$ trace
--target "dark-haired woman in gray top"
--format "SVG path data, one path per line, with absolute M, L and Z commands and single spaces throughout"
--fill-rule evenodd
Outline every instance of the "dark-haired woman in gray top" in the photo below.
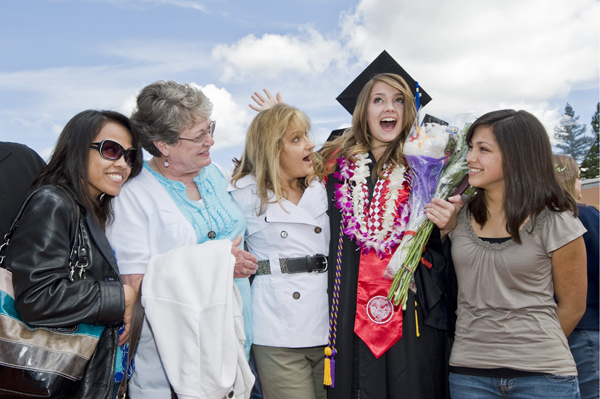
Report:
M 582 234 L 586 231 L 576 217 L 577 209 L 574 199 L 565 194 L 555 176 L 549 139 L 543 125 L 532 115 L 524 111 L 503 110 L 488 113 L 476 120 L 467 133 L 469 176 L 469 183 L 477 189 L 477 195 L 461 210 L 457 227 L 449 233 L 452 243 L 452 254 L 458 282 L 458 315 L 455 340 L 450 359 L 450 390 L 452 398 L 579 398 L 576 368 L 566 339 L 584 313 L 586 298 L 586 258 Z

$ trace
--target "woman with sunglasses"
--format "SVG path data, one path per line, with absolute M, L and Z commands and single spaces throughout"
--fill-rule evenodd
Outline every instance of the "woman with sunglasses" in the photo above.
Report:
M 59 138 L 49 163 L 34 182 L 33 186 L 36 190 L 25 208 L 7 251 L 5 262 L 12 271 L 15 296 L 15 306 L 23 321 L 33 326 L 56 327 L 71 327 L 80 323 L 105 326 L 96 350 L 87 364 L 83 378 L 79 382 L 65 379 L 58 398 L 112 398 L 115 361 L 118 344 L 127 343 L 136 293 L 132 287 L 121 283 L 115 258 L 104 232 L 112 220 L 111 202 L 128 179 L 138 174 L 141 168 L 141 154 L 137 149 L 138 137 L 128 118 L 116 112 L 87 110 L 77 115 L 69 121 Z M 89 264 L 78 272 L 70 266 L 70 253 L 75 235 L 78 212 L 83 236 L 89 247 Z M 121 322 L 125 322 L 125 331 L 119 338 L 118 331 Z
M 243 300 L 243 313 L 246 339 L 245 346 L 247 357 L 252 341 L 250 311 L 250 286 L 247 278 L 257 270 L 256 258 L 243 250 L 241 238 L 246 228 L 244 216 L 236 206 L 227 190 L 228 182 L 225 172 L 211 162 L 210 150 L 214 142 L 213 135 L 216 122 L 211 120 L 212 103 L 199 89 L 191 85 L 159 80 L 142 89 L 137 99 L 137 108 L 130 119 L 140 132 L 142 145 L 153 157 L 146 162 L 139 177 L 124 189 L 115 204 L 115 223 L 106 231 L 117 256 L 123 280 L 138 288 L 152 257 L 169 252 L 174 249 L 215 240 L 229 239 L 234 243 L 232 253 L 236 258 L 235 281 Z M 150 325 L 144 321 L 135 360 L 136 370 L 129 385 L 130 396 L 134 398 L 168 398 L 172 391 Z

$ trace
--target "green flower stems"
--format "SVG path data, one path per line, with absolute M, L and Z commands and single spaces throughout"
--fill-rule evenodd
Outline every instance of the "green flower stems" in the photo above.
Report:
M 405 262 L 396 274 L 392 283 L 387 299 L 393 302 L 395 306 L 401 305 L 403 310 L 405 310 L 408 290 L 412 277 L 421 259 L 424 248 L 431 234 L 434 224 L 429 220 L 423 223 L 415 234 L 409 247 Z

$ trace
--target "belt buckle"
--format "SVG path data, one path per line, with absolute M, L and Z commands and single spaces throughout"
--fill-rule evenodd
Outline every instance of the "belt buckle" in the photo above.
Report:
M 328 264 L 327 257 L 321 253 L 316 255 L 303 257 L 304 258 L 290 258 L 289 262 L 286 266 L 282 266 L 282 272 L 290 274 L 303 273 L 312 273 L 310 272 L 321 273 L 328 271 Z M 318 266 L 319 258 L 322 258 L 322 268 L 311 268 L 312 265 Z M 301 263 L 303 264 L 300 266 L 292 266 L 292 261 L 294 265 Z M 288 270 L 284 271 L 284 267 Z M 284 259 L 280 259 L 281 262 Z
M 317 273 L 323 273 L 327 271 L 328 269 L 328 264 L 327 257 L 324 255 L 320 255 L 320 254 L 316 256 L 318 256 L 323 258 L 324 267 L 323 269 L 315 270 L 313 270 Z

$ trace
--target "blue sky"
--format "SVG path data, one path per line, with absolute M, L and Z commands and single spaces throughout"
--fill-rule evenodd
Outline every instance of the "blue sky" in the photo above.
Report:
M 331 130 L 350 123 L 350 116 L 334 99 L 372 59 L 385 49 L 434 97 L 426 111 L 451 122 L 455 115 L 467 111 L 483 112 L 506 107 L 531 110 L 552 131 L 568 100 L 588 127 L 598 96 L 599 65 L 598 0 L 487 0 L 427 0 L 416 2 L 392 0 L 319 1 L 315 0 L 293 1 L 139 0 L 28 0 L 4 2 L 0 21 L 0 140 L 26 143 L 47 159 L 62 128 L 73 115 L 86 108 L 113 109 L 129 114 L 133 108 L 135 95 L 146 85 L 160 79 L 197 83 L 215 104 L 213 117 L 218 121 L 213 159 L 224 165 L 241 153 L 246 129 L 254 114 L 247 106 L 252 92 L 264 88 L 282 92 L 286 101 L 306 111 L 313 121 L 315 141 L 322 142 Z

